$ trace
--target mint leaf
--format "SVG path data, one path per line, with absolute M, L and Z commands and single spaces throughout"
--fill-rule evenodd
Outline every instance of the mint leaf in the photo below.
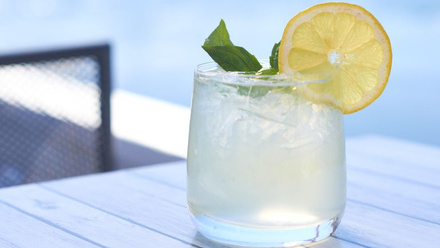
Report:
M 279 48 L 281 41 L 279 42 L 274 44 L 271 55 L 269 59 L 270 59 L 270 64 L 271 68 L 272 68 L 277 72 L 279 71 L 278 64 L 278 56 Z
M 229 71 L 248 71 L 255 72 L 259 71 L 262 67 L 261 65 L 255 57 L 242 47 L 236 46 L 227 45 L 225 46 L 202 46 L 203 49 L 210 55 L 213 60 L 221 66 L 224 70 Z
M 255 72 L 259 71 L 262 67 L 261 65 L 254 55 L 250 54 L 247 50 L 242 47 L 233 45 L 229 37 L 229 34 L 226 28 L 225 22 L 221 20 L 218 26 L 209 36 L 202 47 L 211 57 L 216 63 L 226 71 L 232 71 Z
M 230 39 L 229 34 L 226 28 L 225 21 L 221 20 L 219 25 L 218 26 L 209 36 L 205 41 L 204 46 L 216 46 L 233 45 L 233 44 Z

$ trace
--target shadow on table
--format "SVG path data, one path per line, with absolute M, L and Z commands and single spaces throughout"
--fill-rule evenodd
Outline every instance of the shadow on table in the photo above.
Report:
M 231 248 L 231 246 L 229 246 L 214 242 L 206 238 L 198 232 L 194 235 L 193 239 L 192 244 L 202 245 L 202 247 L 206 247 L 205 246 L 212 248 Z M 238 246 L 234 246 L 232 247 L 236 247 Z
M 305 245 L 306 246 L 297 246 L 299 247 L 320 248 L 336 248 L 347 247 L 342 243 L 345 241 L 342 241 L 332 236 L 331 237 L 319 242 Z M 239 247 L 237 246 L 229 246 L 214 242 L 206 238 L 198 232 L 194 235 L 194 237 L 192 243 L 198 245 L 202 244 L 204 248 L 206 246 L 214 248 L 224 248 Z
M 132 142 L 117 138 L 113 137 L 113 143 L 114 165 L 114 169 L 122 169 L 129 168 L 146 165 L 156 164 L 176 161 L 183 160 L 183 158 L 167 154 L 156 150 L 152 148 L 146 147 Z

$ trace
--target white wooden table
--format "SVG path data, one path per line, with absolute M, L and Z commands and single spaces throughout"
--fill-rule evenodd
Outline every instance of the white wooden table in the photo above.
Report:
M 0 247 L 38 248 L 63 247 L 121 247 L 125 248 L 150 247 L 223 247 L 207 240 L 197 233 L 188 216 L 186 205 L 186 172 L 185 161 L 175 163 L 146 167 L 28 185 L 0 189 Z M 347 140 L 348 192 L 346 211 L 341 224 L 333 236 L 322 243 L 306 247 L 434 247 L 440 247 L 440 148 L 391 139 L 378 136 L 366 136 Z

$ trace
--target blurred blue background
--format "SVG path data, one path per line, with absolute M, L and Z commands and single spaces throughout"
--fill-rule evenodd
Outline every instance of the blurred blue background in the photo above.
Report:
M 259 58 L 267 58 L 274 43 L 280 40 L 285 24 L 298 12 L 321 1 L 235 1 L 231 0 L 214 2 L 198 0 L 179 1 L 175 0 L 167 1 L 80 0 L 72 1 L 50 0 L 0 0 L 0 53 L 4 54 L 52 48 L 61 48 L 72 45 L 85 45 L 98 42 L 110 42 L 112 46 L 113 79 L 114 87 L 190 107 L 193 71 L 194 66 L 211 59 L 200 47 L 204 40 L 217 25 L 221 17 L 225 20 L 233 42 L 244 47 Z M 387 87 L 381 97 L 366 109 L 345 117 L 346 132 L 348 136 L 369 133 L 376 133 L 440 146 L 440 80 L 438 74 L 440 70 L 440 2 L 436 0 L 402 1 L 349 1 L 361 5 L 374 14 L 387 31 L 392 43 L 394 55 L 392 73 Z

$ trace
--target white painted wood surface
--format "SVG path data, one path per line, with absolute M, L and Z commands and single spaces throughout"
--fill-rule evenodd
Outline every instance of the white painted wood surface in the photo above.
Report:
M 226 247 L 207 240 L 197 233 L 189 218 L 186 206 L 186 165 L 182 162 L 152 166 L 47 182 L 0 189 L 0 247 L 37 247 L 143 247 Z M 326 241 L 306 247 L 326 248 L 391 247 L 440 247 L 440 148 L 377 136 L 365 136 L 347 140 L 348 193 L 346 211 L 341 224 L 335 234 Z

